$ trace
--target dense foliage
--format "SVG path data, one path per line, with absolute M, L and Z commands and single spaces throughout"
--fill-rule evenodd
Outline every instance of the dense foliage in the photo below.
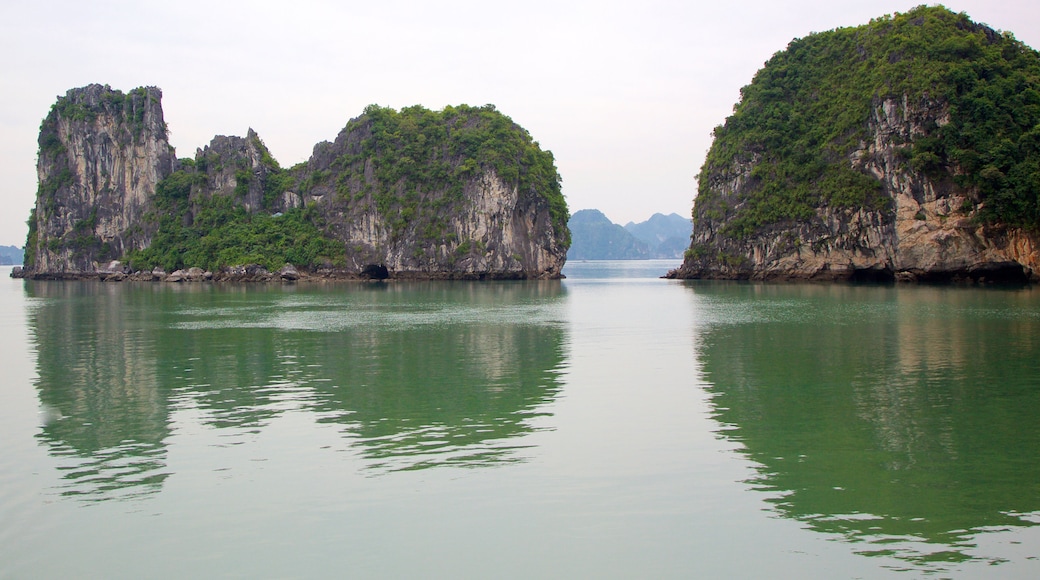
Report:
M 833 30 L 793 41 L 786 50 L 775 54 L 744 89 L 733 115 L 715 130 L 715 140 L 699 176 L 698 213 L 714 219 L 730 216 L 722 234 L 743 239 L 769 224 L 809 219 L 820 206 L 884 209 L 887 202 L 875 177 L 855 171 L 847 160 L 865 136 L 871 111 L 885 98 L 906 98 L 912 104 L 930 100 L 949 107 L 950 123 L 927 128 L 927 134 L 906 144 L 902 152 L 909 167 L 938 179 L 947 179 L 978 193 L 979 216 L 984 220 L 1037 229 L 1040 223 L 1040 54 L 1005 33 L 999 33 L 941 7 L 919 7 L 909 12 L 875 20 L 864 26 Z M 727 203 L 710 184 L 730 167 L 752 164 L 752 182 L 740 207 Z
M 337 264 L 342 261 L 343 247 L 324 236 L 318 225 L 319 216 L 313 209 L 293 209 L 280 214 L 250 213 L 230 195 L 192 196 L 193 187 L 205 179 L 204 175 L 190 168 L 176 171 L 157 185 L 156 200 L 158 229 L 149 248 L 131 253 L 127 258 L 135 269 L 150 269 L 157 266 L 169 272 L 186 267 L 199 267 L 212 271 L 235 265 L 258 264 L 273 272 L 287 263 L 305 267 L 319 266 L 326 263 Z
M 554 221 L 564 232 L 568 216 L 567 205 L 562 194 L 560 180 L 551 152 L 541 150 L 529 133 L 490 105 L 475 107 L 464 105 L 432 111 L 420 106 L 407 107 L 400 110 L 370 105 L 361 117 L 350 121 L 344 132 L 362 135 L 360 143 L 334 161 L 329 171 L 317 171 L 310 175 L 303 188 L 311 187 L 334 178 L 336 191 L 343 197 L 363 198 L 371 195 L 378 212 L 386 218 L 393 231 L 400 232 L 414 219 L 423 218 L 429 223 L 436 212 L 462 197 L 464 183 L 485 168 L 493 169 L 500 178 L 524 192 L 531 192 L 547 200 Z M 364 173 L 369 160 L 378 184 L 374 192 Z

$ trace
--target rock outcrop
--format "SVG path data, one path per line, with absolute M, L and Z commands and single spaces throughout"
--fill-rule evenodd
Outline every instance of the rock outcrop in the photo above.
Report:
M 176 160 L 173 148 L 169 145 L 161 104 L 161 91 L 153 87 L 134 89 L 128 95 L 97 84 L 70 91 L 56 103 L 41 125 L 38 164 L 39 188 L 27 243 L 25 273 L 38 276 L 58 276 L 99 270 L 99 264 L 148 246 L 154 233 L 145 217 L 154 210 L 153 200 L 156 184 L 175 170 Z
M 310 160 L 291 169 L 282 169 L 252 128 L 245 137 L 217 136 L 192 159 L 177 160 L 167 140 L 158 88 L 135 89 L 128 94 L 93 84 L 60 97 L 41 127 L 38 201 L 31 220 L 26 254 L 31 260 L 19 274 L 28 277 L 95 277 L 111 280 L 198 280 L 188 270 L 213 271 L 212 279 L 299 279 L 311 276 L 350 278 L 512 279 L 559 278 L 569 243 L 566 209 L 552 155 L 540 149 L 527 132 L 492 107 L 450 107 L 435 113 L 416 106 L 399 112 L 374 106 L 349 123 L 334 141 L 317 144 Z M 228 273 L 249 266 L 280 275 L 239 275 Z
M 216 135 L 207 146 L 196 151 L 195 161 L 196 173 L 200 178 L 197 191 L 204 192 L 207 197 L 216 194 L 233 195 L 237 202 L 251 214 L 265 209 L 265 187 L 272 173 L 277 170 L 277 166 L 266 147 L 251 127 L 245 137 Z M 299 196 L 291 196 L 287 199 L 270 200 L 269 208 L 299 207 Z
M 301 184 L 299 198 L 289 202 L 317 208 L 331 236 L 346 245 L 346 269 L 361 272 L 371 265 L 385 267 L 391 277 L 404 278 L 515 279 L 559 277 L 569 244 L 566 209 L 553 204 L 562 202 L 551 154 L 540 152 L 524 130 L 493 109 L 462 106 L 438 114 L 418 108 L 395 111 L 374 107 L 348 124 L 333 142 L 318 143 L 307 165 L 297 170 L 296 181 Z M 516 163 L 494 163 L 495 151 L 480 150 L 479 140 L 496 134 L 510 142 L 511 156 L 524 157 Z
M 716 140 L 699 177 L 699 193 L 694 202 L 692 240 L 683 265 L 667 276 L 674 278 L 779 280 L 1034 281 L 1040 273 L 1040 223 L 1030 213 L 992 209 L 1017 195 L 1035 199 L 1040 191 L 1011 186 L 1004 177 L 1023 173 L 1015 164 L 1033 153 L 1029 133 L 1039 120 L 1036 106 L 977 118 L 984 106 L 968 99 L 979 83 L 971 74 L 994 81 L 1019 69 L 1040 70 L 1038 54 L 1012 39 L 943 9 L 922 7 L 907 15 L 876 21 L 868 27 L 834 31 L 799 41 L 775 57 L 743 92 L 744 99 L 726 125 L 716 130 Z M 821 123 L 840 124 L 813 108 L 837 85 L 846 91 L 840 102 L 856 113 L 849 125 L 827 133 Z M 854 70 L 862 61 L 880 76 L 871 80 L 849 79 L 844 69 Z M 986 54 L 1015 55 L 1013 62 L 994 67 L 978 55 Z M 926 35 L 925 49 L 899 45 L 897 33 L 918 42 L 914 35 Z M 921 91 L 905 80 L 914 76 L 940 78 Z M 979 131 L 1000 132 L 997 145 L 989 149 Z M 1032 86 L 1007 89 L 1037 91 L 1040 87 L 1033 76 Z M 879 97 L 902 82 L 903 92 Z M 1014 116 L 1024 126 L 998 124 Z M 930 53 L 914 54 L 915 50 L 938 50 L 943 60 Z M 884 66 L 911 63 L 890 73 Z M 960 51 L 951 56 L 948 45 Z M 829 136 L 822 144 L 816 135 Z

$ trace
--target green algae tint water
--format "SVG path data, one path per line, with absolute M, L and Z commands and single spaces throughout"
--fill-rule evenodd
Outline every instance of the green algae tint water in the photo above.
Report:
M 660 280 L 674 262 L 570 263 L 564 281 L 240 286 L 34 282 L 0 278 L 0 341 L 4 371 L 0 399 L 0 578 L 274 577 L 774 577 L 1035 577 L 1040 571 L 1040 421 L 1040 372 L 1040 295 L 1037 290 L 701 283 Z

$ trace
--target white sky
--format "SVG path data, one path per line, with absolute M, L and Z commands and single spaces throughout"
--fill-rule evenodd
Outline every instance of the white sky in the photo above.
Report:
M 644 220 L 656 212 L 689 215 L 696 190 L 694 178 L 710 145 L 711 131 L 730 114 L 741 89 L 772 54 L 785 48 L 791 39 L 911 9 L 918 1 L 776 0 L 593 2 L 559 0 L 418 2 L 409 0 L 323 1 L 98 1 L 0 0 L 0 194 L 0 245 L 23 245 L 35 191 L 38 126 L 59 94 L 95 82 L 125 91 L 150 84 L 162 88 L 164 113 L 178 157 L 191 157 L 216 134 L 243 135 L 252 126 L 284 167 L 306 160 L 316 142 L 333 139 L 346 122 L 372 103 L 397 108 L 418 104 L 437 111 L 447 105 L 493 103 L 555 155 L 570 210 L 598 208 L 617 224 Z M 1014 36 L 1033 47 L 1040 47 L 1040 7 L 1035 0 L 952 0 L 944 5 Z

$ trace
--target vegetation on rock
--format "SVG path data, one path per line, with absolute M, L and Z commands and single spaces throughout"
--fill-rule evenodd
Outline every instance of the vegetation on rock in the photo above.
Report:
M 307 267 L 342 263 L 335 257 L 342 254 L 342 246 L 324 235 L 316 223 L 316 212 L 310 209 L 291 209 L 282 214 L 251 213 L 229 196 L 216 195 L 192 197 L 192 189 L 206 178 L 201 174 L 182 169 L 175 172 L 159 183 L 156 192 L 157 232 L 148 248 L 130 253 L 127 257 L 133 269 L 144 270 L 160 267 L 168 272 L 187 267 L 199 267 L 212 271 L 236 265 L 258 264 L 273 272 L 287 263 Z
M 498 177 L 521 192 L 540 196 L 547 201 L 554 221 L 565 234 L 569 215 L 552 153 L 541 149 L 528 132 L 490 105 L 479 107 L 465 105 L 445 107 L 442 111 L 432 111 L 421 106 L 406 107 L 400 111 L 370 104 L 361 116 L 350 121 L 341 134 L 348 140 L 343 151 L 326 167 L 311 167 L 300 188 L 305 193 L 320 185 L 331 186 L 343 201 L 371 200 L 379 214 L 389 223 L 395 235 L 400 235 L 412 221 L 422 217 L 421 212 L 434 213 L 462 198 L 464 184 L 486 170 L 493 170 Z M 439 238 L 436 220 L 425 219 L 428 237 Z
M 741 100 L 728 120 L 714 131 L 715 140 L 700 173 L 694 219 L 725 220 L 719 234 L 730 239 L 744 239 L 773 225 L 809 220 L 820 207 L 882 210 L 890 203 L 877 177 L 855 169 L 849 160 L 863 145 L 872 112 L 886 99 L 937 103 L 948 111 L 948 122 L 936 122 L 904 145 L 901 154 L 908 167 L 935 180 L 946 180 L 973 193 L 970 210 L 985 223 L 998 223 L 1033 230 L 1040 229 L 1040 54 L 1005 32 L 1001 34 L 942 7 L 919 7 L 905 13 L 876 19 L 863 26 L 833 30 L 792 41 L 787 49 L 774 55 L 741 92 Z M 738 167 L 750 167 L 750 175 L 738 198 L 727 197 L 718 186 Z
M 558 278 L 569 242 L 568 212 L 552 153 L 542 150 L 527 131 L 490 105 L 449 107 L 437 112 L 418 106 L 397 110 L 372 105 L 345 126 L 334 143 L 319 143 L 308 161 L 284 170 L 251 128 L 246 137 L 217 136 L 192 159 L 177 160 L 169 143 L 157 87 L 136 89 L 126 94 L 99 84 L 71 90 L 58 100 L 41 126 L 37 204 L 30 219 L 24 270 L 29 277 L 111 274 L 113 260 L 127 262 L 133 270 L 201 268 L 212 272 L 254 264 L 273 271 L 289 264 L 338 276 L 364 276 L 372 267 L 403 278 Z
M 167 127 L 162 117 L 161 92 L 157 87 L 142 87 L 125 94 L 106 85 L 92 84 L 60 95 L 40 125 L 37 171 L 40 177 L 36 205 L 30 217 L 24 264 L 28 271 L 71 272 L 93 269 L 147 243 L 149 232 L 129 226 L 149 204 L 155 181 L 173 171 L 173 152 L 167 141 Z
M 214 271 L 230 266 L 256 263 L 272 271 L 287 263 L 307 268 L 343 267 L 349 255 L 363 251 L 355 240 L 337 238 L 337 227 L 374 210 L 394 241 L 417 229 L 423 245 L 454 244 L 457 257 L 486 249 L 480 240 L 455 240 L 448 225 L 468 183 L 488 170 L 513 187 L 544 198 L 554 219 L 566 224 L 567 210 L 551 152 L 542 152 L 527 132 L 489 105 L 479 108 L 462 105 L 434 112 L 418 106 L 397 111 L 372 105 L 344 128 L 336 144 L 319 144 L 314 158 L 289 170 L 283 169 L 252 130 L 247 138 L 219 137 L 193 159 L 180 159 L 180 169 L 158 184 L 155 198 L 156 212 L 149 217 L 157 231 L 149 247 L 128 255 L 133 269 L 160 267 L 168 271 L 194 266 Z M 285 196 L 308 201 L 305 207 L 286 206 Z M 260 200 L 253 208 L 247 200 Z

